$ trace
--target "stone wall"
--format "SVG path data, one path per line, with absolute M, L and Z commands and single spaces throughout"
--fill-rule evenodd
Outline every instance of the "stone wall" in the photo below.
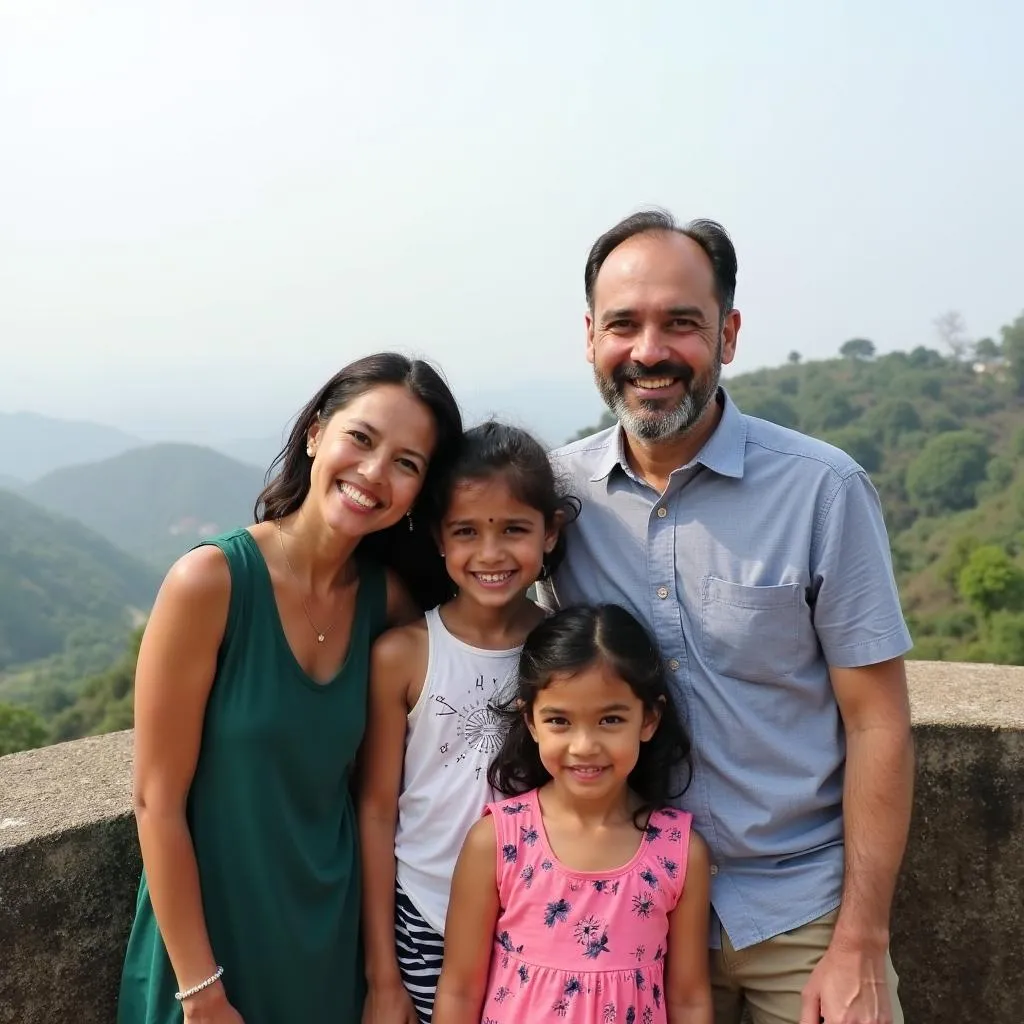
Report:
M 918 759 L 917 797 L 910 845 L 899 888 L 894 917 L 893 957 L 901 977 L 900 991 L 908 1024 L 1018 1024 L 1024 1017 L 1024 914 L 1024 669 L 914 662 L 909 667 Z M 119 733 L 0 758 L 0 1024 L 37 1024 L 70 1021 L 80 1024 L 110 1024 L 114 1020 L 119 969 L 133 910 L 140 865 L 130 803 L 131 733 Z

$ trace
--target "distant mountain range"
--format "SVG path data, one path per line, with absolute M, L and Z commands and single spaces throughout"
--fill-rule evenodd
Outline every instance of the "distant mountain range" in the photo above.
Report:
M 63 419 L 25 412 L 11 413 L 0 412 L 0 487 L 16 491 L 58 469 L 102 461 L 132 450 L 153 447 L 153 442 L 115 428 L 94 422 Z M 264 472 L 283 444 L 269 434 L 266 438 L 231 440 L 209 446 L 235 460 L 255 466 Z
M 44 508 L 73 517 L 125 551 L 162 570 L 198 540 L 251 522 L 254 503 L 263 485 L 264 474 L 255 467 L 237 461 L 211 449 L 195 445 L 161 444 L 135 448 L 99 462 L 55 470 L 21 489 L 21 494 Z
M 133 449 L 150 447 L 154 443 L 123 430 L 93 422 L 63 419 L 26 412 L 0 413 L 0 486 L 16 490 L 58 469 L 103 461 Z M 493 416 L 528 428 L 550 447 L 561 443 L 577 431 L 580 423 L 592 421 L 601 411 L 601 402 L 585 369 L 573 382 L 546 381 L 507 390 L 482 387 L 459 396 L 467 424 Z M 282 447 L 290 425 L 283 422 L 277 430 L 242 438 L 199 438 L 203 445 L 265 472 Z
M 145 443 L 141 439 L 118 429 L 92 422 L 59 419 L 28 412 L 0 413 L 0 478 L 14 484 L 35 479 L 53 470 L 68 465 L 105 459 Z

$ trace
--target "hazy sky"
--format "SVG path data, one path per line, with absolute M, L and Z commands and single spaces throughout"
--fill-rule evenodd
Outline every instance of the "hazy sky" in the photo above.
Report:
M 608 0 L 496 3 L 395 0 L 380 4 L 246 0 L 158 3 L 153 0 L 0 0 L 0 408 L 96 419 L 153 437 L 270 434 L 332 371 L 357 354 L 392 345 L 436 358 L 463 399 L 543 380 L 589 388 L 582 333 L 582 263 L 595 235 L 641 204 L 660 204 L 682 217 L 717 217 L 732 231 L 739 252 L 740 370 L 781 362 L 791 349 L 824 357 L 851 335 L 871 337 L 882 350 L 934 343 L 931 320 L 950 307 L 962 311 L 974 336 L 989 335 L 1024 309 L 1024 60 L 1024 5 L 992 0 L 827 0 L 630 3 Z

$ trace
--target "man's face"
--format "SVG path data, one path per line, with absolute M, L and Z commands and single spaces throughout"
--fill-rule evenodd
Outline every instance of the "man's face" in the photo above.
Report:
M 698 421 L 715 397 L 722 367 L 733 360 L 740 314 L 733 310 L 722 320 L 710 261 L 698 243 L 678 233 L 650 233 L 634 236 L 611 252 L 594 282 L 593 310 L 587 313 L 587 359 L 593 364 L 596 384 L 603 398 L 629 435 L 653 443 L 685 434 Z

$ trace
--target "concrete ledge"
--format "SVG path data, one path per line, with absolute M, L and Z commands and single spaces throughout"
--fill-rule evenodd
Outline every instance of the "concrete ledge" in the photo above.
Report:
M 918 758 L 918 780 L 911 840 L 894 911 L 893 955 L 901 980 L 901 994 L 907 1022 L 1017 1024 L 1024 999 L 1024 975 L 1018 963 L 1024 946 L 1024 917 L 1019 912 L 1024 885 L 1024 668 L 917 662 L 908 665 Z M 114 1020 L 117 986 L 141 868 L 130 802 L 132 734 L 122 732 L 0 758 L 0 1024 L 40 1024 L 73 1019 L 78 1024 L 109 1024 Z
M 34 1024 L 44 1021 L 75 1021 L 84 1024 L 109 1024 L 113 1021 L 120 965 L 133 913 L 141 864 L 131 803 L 131 734 L 126 732 L 10 755 L 0 761 L 0 1023 Z

